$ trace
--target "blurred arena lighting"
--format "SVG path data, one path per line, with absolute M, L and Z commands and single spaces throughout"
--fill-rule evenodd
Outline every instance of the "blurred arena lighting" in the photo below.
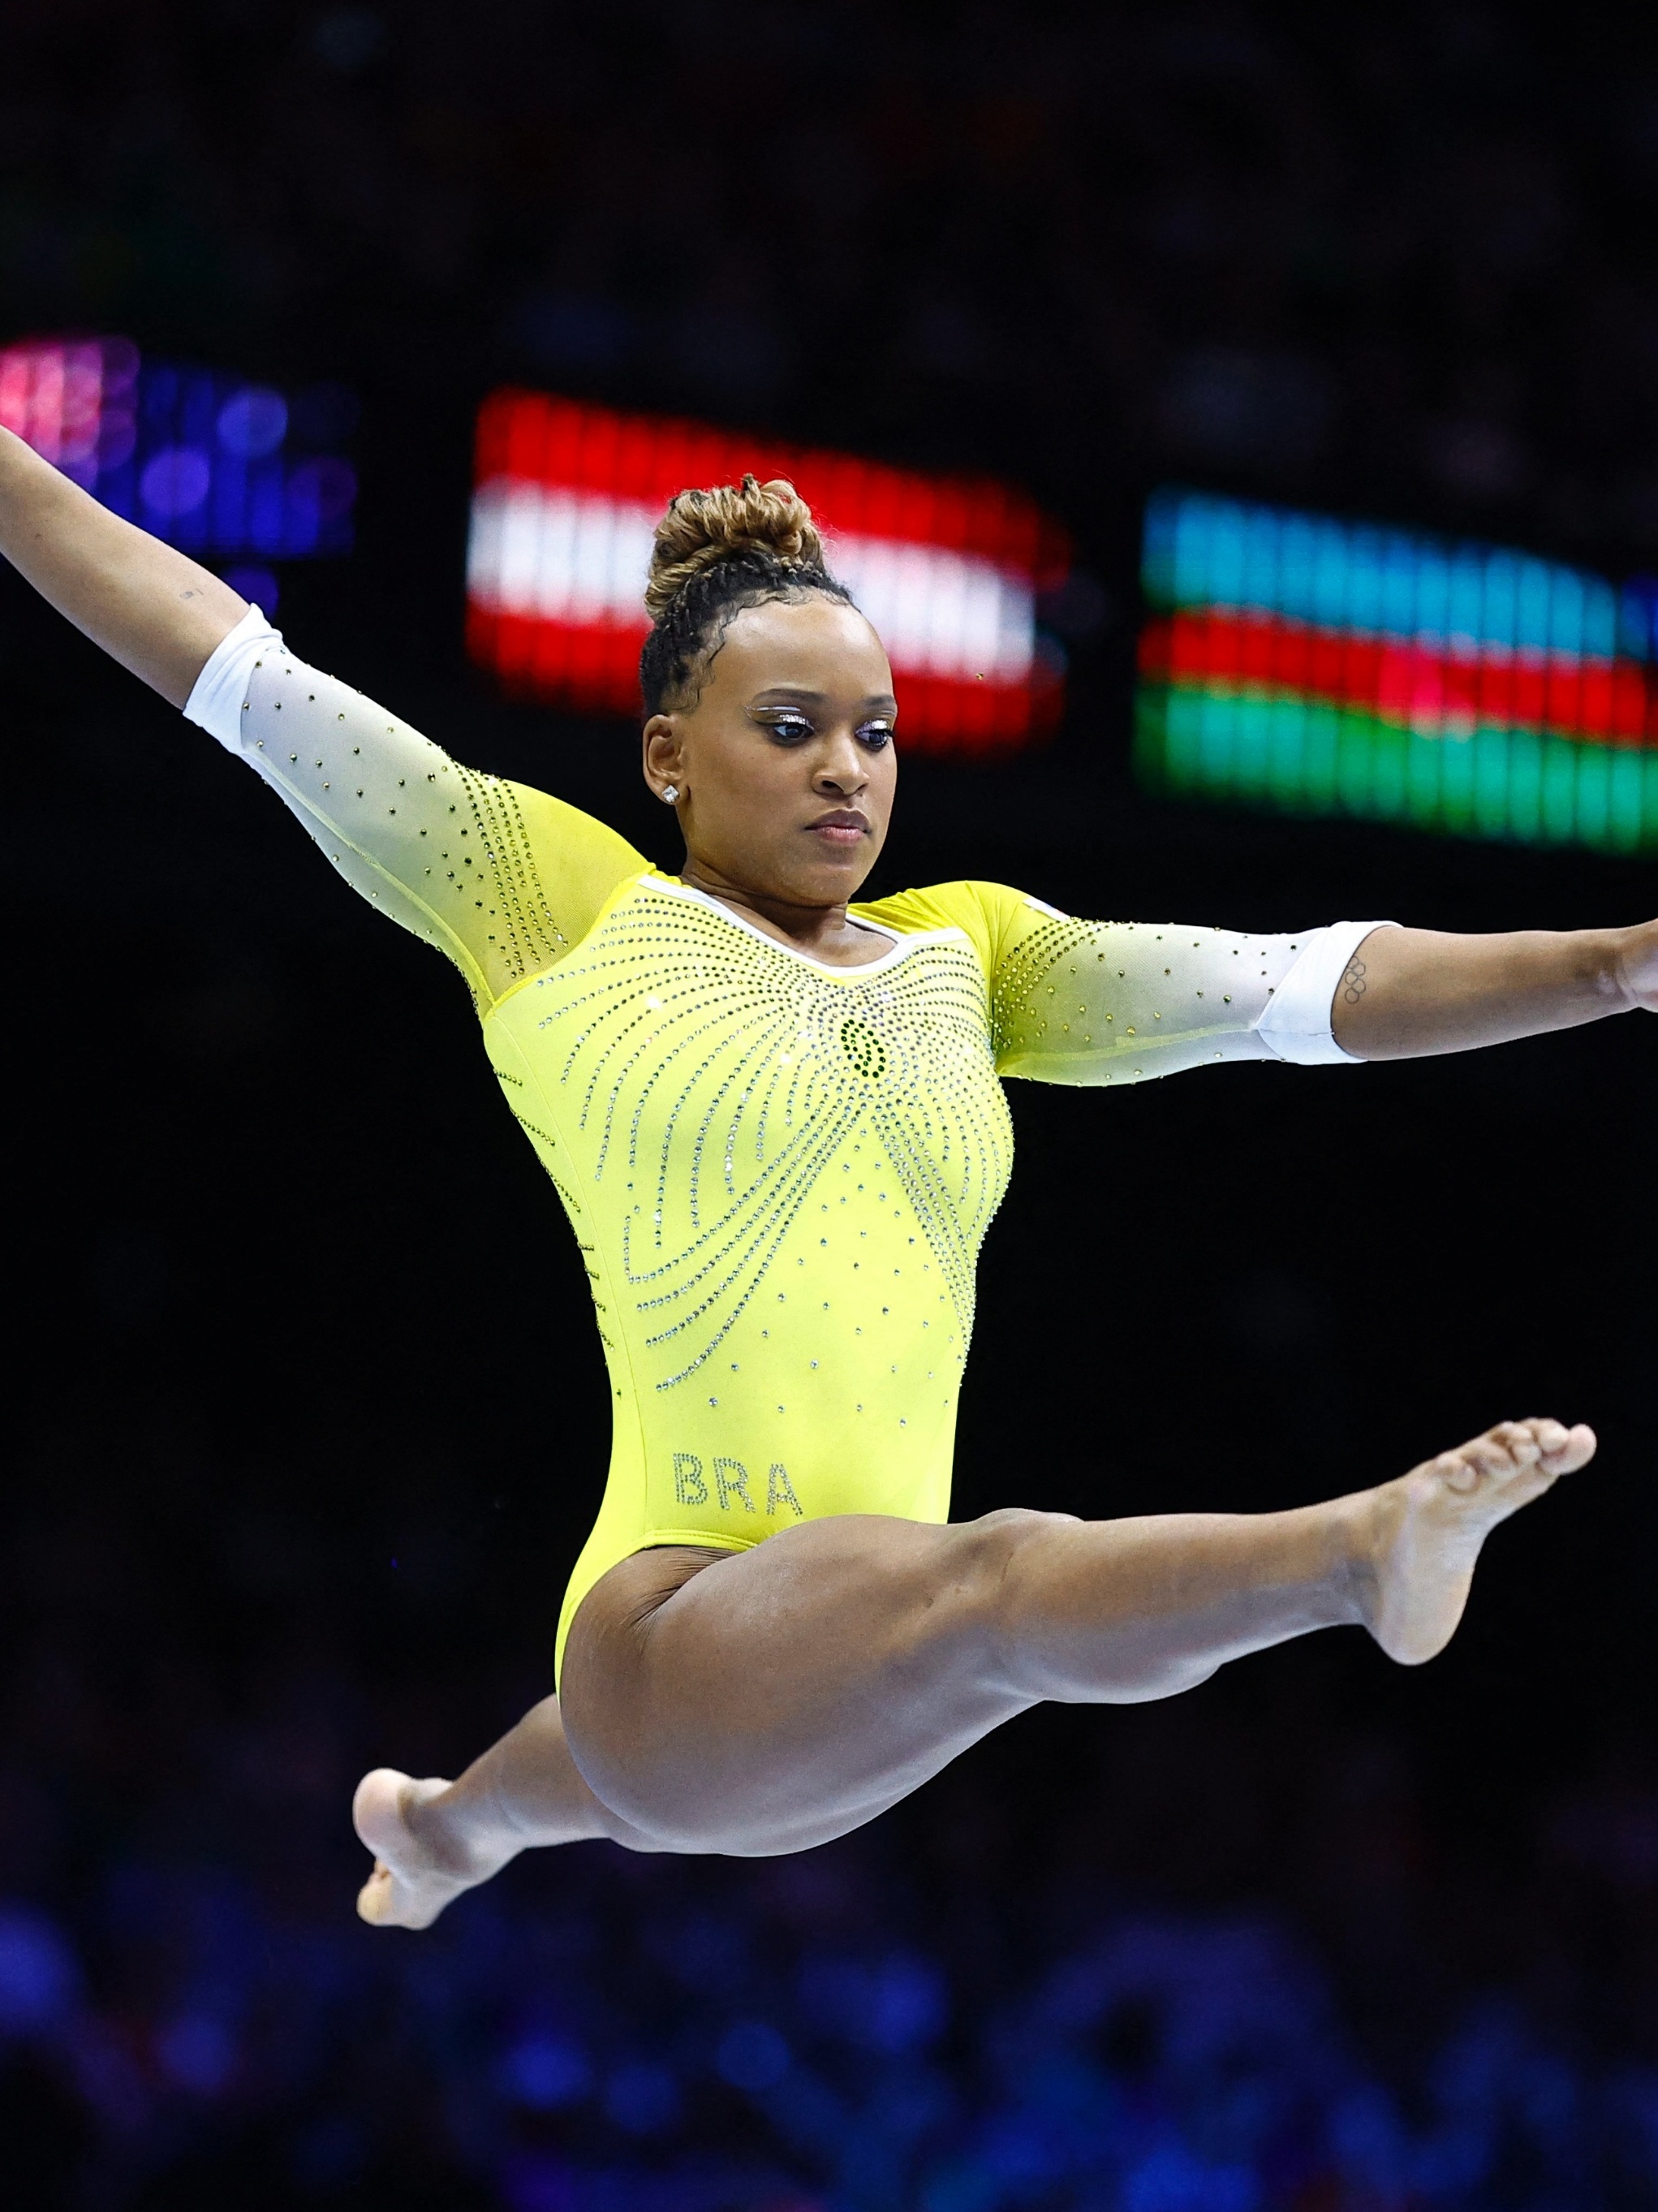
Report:
M 1157 791 L 1272 806 L 1286 811 L 1380 819 L 1450 834 L 1636 853 L 1658 849 L 1658 668 L 1654 660 L 1658 584 L 1622 586 L 1517 551 L 1171 489 L 1155 495 L 1147 508 L 1142 581 L 1151 612 L 1141 638 L 1136 750 L 1141 781 Z
M 334 448 L 349 435 L 355 416 L 351 396 L 333 386 L 313 386 L 291 401 L 272 387 L 208 368 L 145 360 L 127 337 L 36 337 L 0 349 L 0 421 L 113 511 L 192 554 L 266 562 L 344 552 L 352 544 L 357 479 L 349 462 Z
M 654 528 L 668 500 L 681 489 L 738 481 L 745 473 L 793 480 L 824 529 L 829 562 L 880 632 L 896 672 L 905 741 L 937 752 L 981 753 L 1026 744 L 1051 727 L 1063 703 L 1062 654 L 1035 629 L 1035 593 L 1062 582 L 1069 563 L 1066 535 L 1024 494 L 999 482 L 908 473 L 849 454 L 803 450 L 685 421 L 616 411 L 511 388 L 493 393 L 481 410 L 468 562 L 468 647 L 509 686 L 575 708 L 630 714 L 639 710 L 637 659 L 648 627 L 641 600 Z

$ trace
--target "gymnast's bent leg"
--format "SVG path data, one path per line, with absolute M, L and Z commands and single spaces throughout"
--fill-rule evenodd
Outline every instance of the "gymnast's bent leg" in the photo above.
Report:
M 867 1515 L 810 1522 L 736 1556 L 664 1547 L 620 1562 L 585 1598 L 568 1639 L 561 1703 L 548 1698 L 452 1785 L 378 1770 L 359 1787 L 356 1824 L 380 1861 L 359 1904 L 365 1917 L 384 1924 L 425 1926 L 450 1899 L 529 1846 L 604 1835 L 636 1849 L 764 1856 L 807 1848 L 866 1823 L 1004 1721 L 1042 1701 L 1133 1703 L 1177 1693 L 1233 1659 L 1327 1626 L 1360 1624 L 1400 1663 L 1420 1663 L 1444 1647 L 1460 1620 L 1480 1546 L 1493 1527 L 1593 1456 L 1593 1432 L 1541 1419 L 1505 1424 L 1390 1483 L 1317 1506 L 1269 1515 L 1175 1515 L 1097 1522 L 1017 1510 L 944 1528 Z

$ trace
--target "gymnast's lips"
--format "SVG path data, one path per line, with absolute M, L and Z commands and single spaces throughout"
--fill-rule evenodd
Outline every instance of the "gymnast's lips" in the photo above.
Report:
M 853 810 L 838 810 L 824 815 L 806 827 L 810 833 L 820 836 L 826 843 L 850 847 L 871 833 L 871 823 L 864 815 Z

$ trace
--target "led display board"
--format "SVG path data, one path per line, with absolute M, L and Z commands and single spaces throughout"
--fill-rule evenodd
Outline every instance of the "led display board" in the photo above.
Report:
M 1141 780 L 1159 792 L 1268 805 L 1303 814 L 1359 816 L 1466 836 L 1638 853 L 1658 849 L 1658 671 L 1654 653 L 1658 586 L 1624 586 L 1524 553 L 1179 490 L 1154 497 L 1146 515 L 1142 578 L 1151 615 L 1142 635 L 1135 755 Z
M 1036 630 L 1035 593 L 1063 578 L 1068 557 L 1065 535 L 1022 493 L 999 482 L 906 472 L 847 454 L 799 449 L 682 420 L 623 413 L 521 390 L 501 390 L 486 401 L 479 419 L 468 565 L 469 649 L 510 686 L 575 708 L 630 714 L 639 708 L 637 659 L 648 628 L 641 601 L 654 529 L 669 499 L 682 489 L 739 481 L 745 472 L 793 480 L 823 529 L 829 563 L 880 631 L 895 670 L 905 741 L 939 751 L 984 752 L 1026 744 L 1053 725 L 1063 702 L 1060 659 Z
M 343 552 L 351 546 L 357 481 L 349 462 L 336 448 L 349 432 L 354 410 L 349 395 L 331 386 L 313 386 L 289 398 L 271 386 L 211 369 L 145 359 L 128 338 L 36 338 L 0 349 L 0 421 L 115 512 L 189 552 L 216 559 L 290 559 Z

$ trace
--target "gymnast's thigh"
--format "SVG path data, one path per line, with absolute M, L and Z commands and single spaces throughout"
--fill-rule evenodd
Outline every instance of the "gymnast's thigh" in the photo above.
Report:
M 569 1631 L 561 1681 L 561 1707 L 572 1755 L 600 1802 L 661 1848 L 756 1855 L 805 1848 L 874 1817 L 1032 1699 L 1004 1686 L 998 1604 L 1010 1551 L 1054 1517 L 1016 1511 L 944 1527 L 868 1514 L 810 1521 L 743 1553 L 714 1554 L 680 1546 L 641 1552 L 611 1569 L 585 1597 Z

